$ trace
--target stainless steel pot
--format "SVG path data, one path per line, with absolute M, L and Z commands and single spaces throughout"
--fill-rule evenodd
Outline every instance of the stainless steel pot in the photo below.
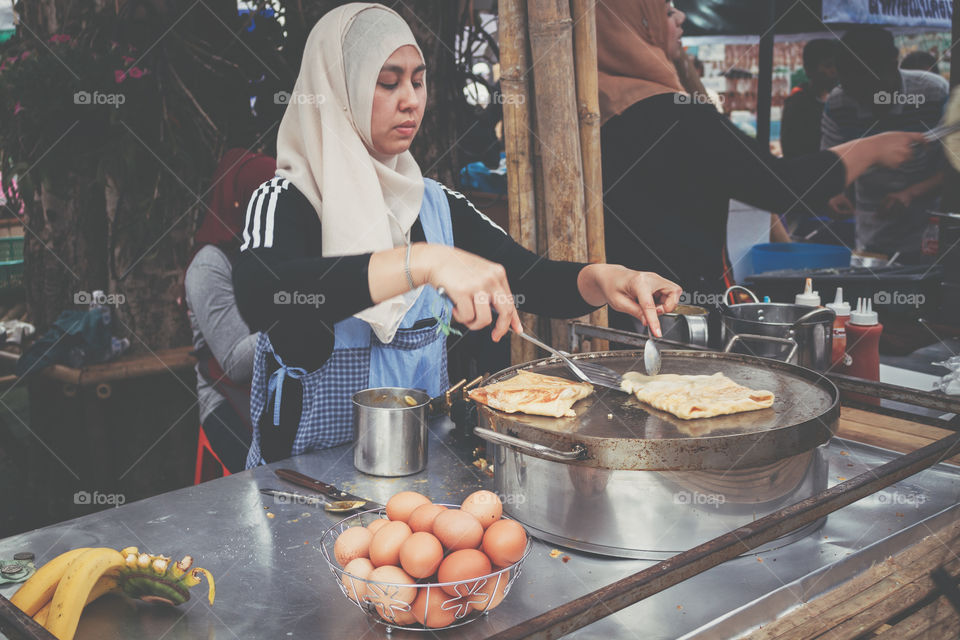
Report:
M 427 413 L 431 397 L 423 390 L 385 387 L 367 389 L 355 393 L 352 398 L 354 411 L 354 466 L 361 472 L 377 476 L 403 476 L 413 474 L 423 470 L 427 463 Z
M 839 415 L 838 390 L 824 375 L 794 365 L 737 354 L 702 351 L 664 351 L 663 373 L 706 374 L 721 372 L 737 382 L 776 394 L 770 409 L 697 420 L 682 420 L 639 402 L 634 396 L 603 388 L 573 406 L 576 417 L 556 418 L 504 413 L 478 404 L 479 426 L 474 432 L 488 442 L 488 459 L 494 460 L 494 489 L 504 498 L 504 512 L 526 525 L 534 535 L 561 545 L 605 555 L 661 560 L 826 489 L 828 475 L 821 449 L 836 428 Z M 596 362 L 622 373 L 636 368 L 643 358 L 639 350 L 578 354 L 573 359 Z M 564 377 L 566 368 L 554 358 L 508 368 L 486 379 L 486 384 L 511 377 L 519 369 Z M 764 550 L 784 545 L 812 531 L 819 523 L 770 543 Z
M 818 371 L 826 371 L 831 365 L 832 329 L 836 314 L 828 308 L 782 303 L 760 303 L 752 292 L 741 287 L 731 287 L 728 292 L 736 288 L 748 291 L 755 301 L 724 307 L 722 314 L 722 338 L 726 352 L 744 353 L 760 357 L 785 361 Z
M 701 346 L 708 346 L 708 321 L 709 313 L 706 308 L 690 305 L 678 305 L 674 312 L 663 314 L 659 317 L 663 338 L 669 340 L 686 344 Z M 647 331 L 645 326 L 638 320 L 634 319 L 635 330 L 642 335 L 646 335 Z
M 747 524 L 764 515 L 800 501 L 827 488 L 827 467 L 823 454 L 824 446 L 766 465 L 730 471 L 649 471 L 615 470 L 565 464 L 531 455 L 512 445 L 493 445 L 495 493 L 506 497 L 504 511 L 524 524 L 534 536 L 561 545 L 608 556 L 662 560 Z M 806 536 L 823 522 L 819 521 L 752 551 L 756 553 L 778 548 Z M 481 436 L 493 440 L 487 432 Z

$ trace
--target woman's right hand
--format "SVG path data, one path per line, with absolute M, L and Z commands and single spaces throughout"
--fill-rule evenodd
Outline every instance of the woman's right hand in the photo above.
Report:
M 909 132 L 885 132 L 870 137 L 875 157 L 875 163 L 891 169 L 896 169 L 913 157 L 918 147 L 926 144 L 923 133 Z
M 418 244 L 414 245 L 411 263 L 416 271 L 415 280 L 419 284 L 429 284 L 438 289 L 442 287 L 455 305 L 453 318 L 473 331 L 488 326 L 493 320 L 493 308 L 499 314 L 491 337 L 496 343 L 512 328 L 517 332 L 522 332 L 520 320 L 503 266 L 457 248 L 436 244 Z

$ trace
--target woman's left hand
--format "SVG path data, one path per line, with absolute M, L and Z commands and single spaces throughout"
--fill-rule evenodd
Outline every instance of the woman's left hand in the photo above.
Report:
M 594 306 L 608 305 L 615 310 L 627 313 L 641 320 L 656 337 L 662 337 L 658 315 L 670 312 L 676 308 L 682 291 L 681 287 L 655 273 L 635 271 L 619 265 L 603 264 L 591 264 L 582 269 L 578 278 L 578 288 L 585 301 Z

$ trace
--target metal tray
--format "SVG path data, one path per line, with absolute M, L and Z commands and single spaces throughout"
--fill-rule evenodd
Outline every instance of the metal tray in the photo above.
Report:
M 683 420 L 639 402 L 634 396 L 597 386 L 595 393 L 574 405 L 575 418 L 554 418 L 505 413 L 479 405 L 480 426 L 568 455 L 575 450 L 579 455 L 567 464 L 622 470 L 716 470 L 747 469 L 771 463 L 808 451 L 828 441 L 836 429 L 839 416 L 839 392 L 833 383 L 819 373 L 791 364 L 742 354 L 686 351 L 664 351 L 661 373 L 710 374 L 721 372 L 736 382 L 755 389 L 767 389 L 776 395 L 772 408 L 727 416 L 689 420 Z M 574 359 L 591 359 L 622 373 L 633 370 L 643 371 L 642 351 L 614 351 L 573 355 Z M 571 373 L 554 357 L 511 367 L 486 378 L 484 385 L 511 377 L 521 369 L 573 379 Z

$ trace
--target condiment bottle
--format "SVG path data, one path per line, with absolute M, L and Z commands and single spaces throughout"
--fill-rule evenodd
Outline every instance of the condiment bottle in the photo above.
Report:
M 878 313 L 872 310 L 872 300 L 859 297 L 856 310 L 852 312 L 846 325 L 847 351 L 851 361 L 844 365 L 842 373 L 863 379 L 879 381 L 879 339 L 884 327 L 878 322 Z M 849 394 L 849 398 L 870 404 L 879 404 L 879 398 L 867 397 L 858 394 Z
M 812 290 L 812 278 L 806 278 L 804 291 L 796 295 L 795 300 L 795 304 L 816 307 L 821 306 L 821 300 L 818 291 Z
M 826 304 L 826 307 L 835 312 L 835 318 L 832 330 L 832 344 L 831 367 L 832 370 L 838 371 L 847 358 L 846 349 L 847 344 L 846 325 L 849 319 L 851 312 L 851 305 L 843 300 L 843 292 L 842 287 L 838 287 L 836 291 L 834 302 Z

